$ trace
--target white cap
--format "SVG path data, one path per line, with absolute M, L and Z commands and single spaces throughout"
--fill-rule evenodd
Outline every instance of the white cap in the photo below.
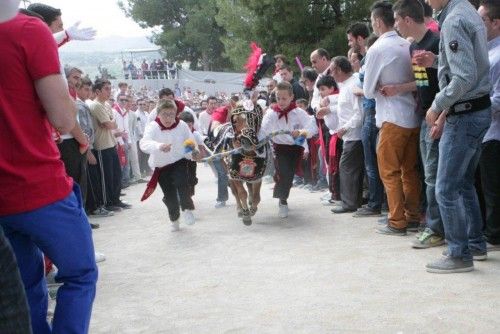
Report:
M 7 21 L 13 18 L 17 15 L 19 7 L 20 0 L 0 0 L 0 23 L 6 22 Z

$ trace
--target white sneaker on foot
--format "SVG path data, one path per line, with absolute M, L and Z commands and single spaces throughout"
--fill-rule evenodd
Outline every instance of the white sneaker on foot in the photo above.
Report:
M 179 221 L 177 220 L 172 222 L 171 223 L 171 231 L 174 232 L 179 231 L 180 229 L 179 225 Z
M 216 201 L 215 208 L 221 208 L 226 206 L 226 201 Z
M 195 224 L 195 218 L 193 214 L 193 210 L 185 210 L 183 214 L 185 223 L 188 225 L 192 225 Z
M 288 210 L 288 205 L 284 204 L 279 204 L 279 214 L 278 214 L 280 218 L 286 218 L 288 217 L 288 213 L 289 209 Z
M 106 258 L 104 254 L 99 252 L 95 252 L 95 262 L 97 263 L 102 262 L 106 260 Z

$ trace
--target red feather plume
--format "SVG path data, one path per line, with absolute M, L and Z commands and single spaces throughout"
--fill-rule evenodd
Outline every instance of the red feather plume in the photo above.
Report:
M 255 77 L 257 70 L 259 66 L 259 61 L 261 57 L 262 53 L 262 49 L 253 41 L 250 45 L 252 52 L 249 57 L 244 67 L 248 71 L 244 82 L 245 88 L 251 90 L 257 85 L 258 81 Z

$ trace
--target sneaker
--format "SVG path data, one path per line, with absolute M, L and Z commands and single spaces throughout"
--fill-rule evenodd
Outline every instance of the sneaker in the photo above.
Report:
M 437 247 L 445 244 L 445 242 L 444 238 L 436 234 L 429 228 L 425 228 L 425 229 L 417 239 L 412 242 L 412 247 L 418 249 L 424 249 L 433 247 Z
M 179 223 L 179 222 L 177 219 L 176 221 L 172 221 L 171 224 L 171 232 L 175 232 L 180 230 Z
M 329 200 L 322 200 L 321 203 L 322 205 L 327 206 L 341 206 L 342 202 L 343 201 L 340 201 L 328 199 Z
M 131 205 L 127 203 L 122 201 L 119 201 L 114 205 L 123 209 L 130 209 L 132 206 Z
M 407 231 L 410 232 L 419 232 L 420 222 L 408 222 L 407 227 Z
M 402 229 L 395 228 L 389 225 L 384 225 L 386 226 L 377 229 L 376 232 L 380 234 L 388 235 L 401 236 L 405 236 L 407 235 L 407 231 L 406 228 L 402 228 Z
M 110 217 L 114 215 L 115 214 L 111 211 L 106 210 L 104 207 L 101 207 L 90 213 L 91 218 L 92 217 L 98 218 L 101 217 Z
M 335 205 L 331 210 L 332 213 L 339 214 L 351 212 L 352 212 L 356 211 L 354 209 L 350 209 L 346 208 L 342 205 Z
M 99 252 L 95 252 L 95 262 L 97 263 L 102 262 L 106 260 L 106 258 L 104 254 Z
M 185 210 L 183 214 L 185 223 L 188 225 L 192 225 L 195 224 L 195 218 L 193 214 L 193 210 Z
M 481 251 L 476 249 L 472 249 L 472 247 L 470 250 L 474 261 L 483 261 L 487 260 L 487 251 Z M 442 255 L 448 257 L 449 255 L 449 251 L 450 250 L 446 249 L 442 252 Z
M 221 208 L 226 206 L 226 201 L 216 201 L 215 207 L 216 209 Z
M 329 191 L 325 193 L 319 198 L 322 200 L 330 200 L 332 196 L 332 195 Z
M 473 261 L 465 261 L 460 258 L 456 258 L 445 256 L 440 259 L 434 262 L 428 263 L 426 267 L 427 272 L 432 273 L 446 274 L 451 273 L 459 273 L 473 271 L 474 269 Z
M 357 209 L 357 210 L 353 215 L 353 217 L 368 217 L 379 216 L 381 215 L 381 211 L 370 208 L 367 206 L 362 206 L 362 207 Z
M 284 204 L 279 204 L 279 211 L 278 216 L 281 218 L 286 218 L 288 217 L 288 213 L 289 209 L 288 210 L 288 205 Z
M 110 206 L 106 206 L 105 208 L 107 211 L 118 212 L 122 211 L 123 209 L 120 207 L 112 205 L 108 205 Z

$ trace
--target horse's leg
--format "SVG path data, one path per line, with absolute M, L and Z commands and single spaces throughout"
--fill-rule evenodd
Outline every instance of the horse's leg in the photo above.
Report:
M 248 182 L 246 182 L 246 186 L 248 191 L 248 205 L 249 207 L 253 207 L 253 190 L 252 183 Z
M 236 201 L 238 217 L 242 218 L 242 206 L 241 201 L 239 197 L 237 188 L 235 184 L 235 181 L 231 180 L 229 180 L 229 185 L 232 193 Z
M 251 188 L 252 200 L 252 205 L 250 209 L 252 215 L 254 215 L 256 212 L 259 204 L 261 200 L 260 194 L 261 184 L 262 186 L 262 181 L 261 181 L 251 184 L 250 190 Z
M 252 224 L 250 211 L 247 205 L 247 203 L 248 195 L 243 183 L 244 182 L 234 181 L 234 184 L 237 190 L 239 199 L 242 206 L 242 214 L 243 212 L 242 219 L 244 224 L 246 225 L 250 225 Z

